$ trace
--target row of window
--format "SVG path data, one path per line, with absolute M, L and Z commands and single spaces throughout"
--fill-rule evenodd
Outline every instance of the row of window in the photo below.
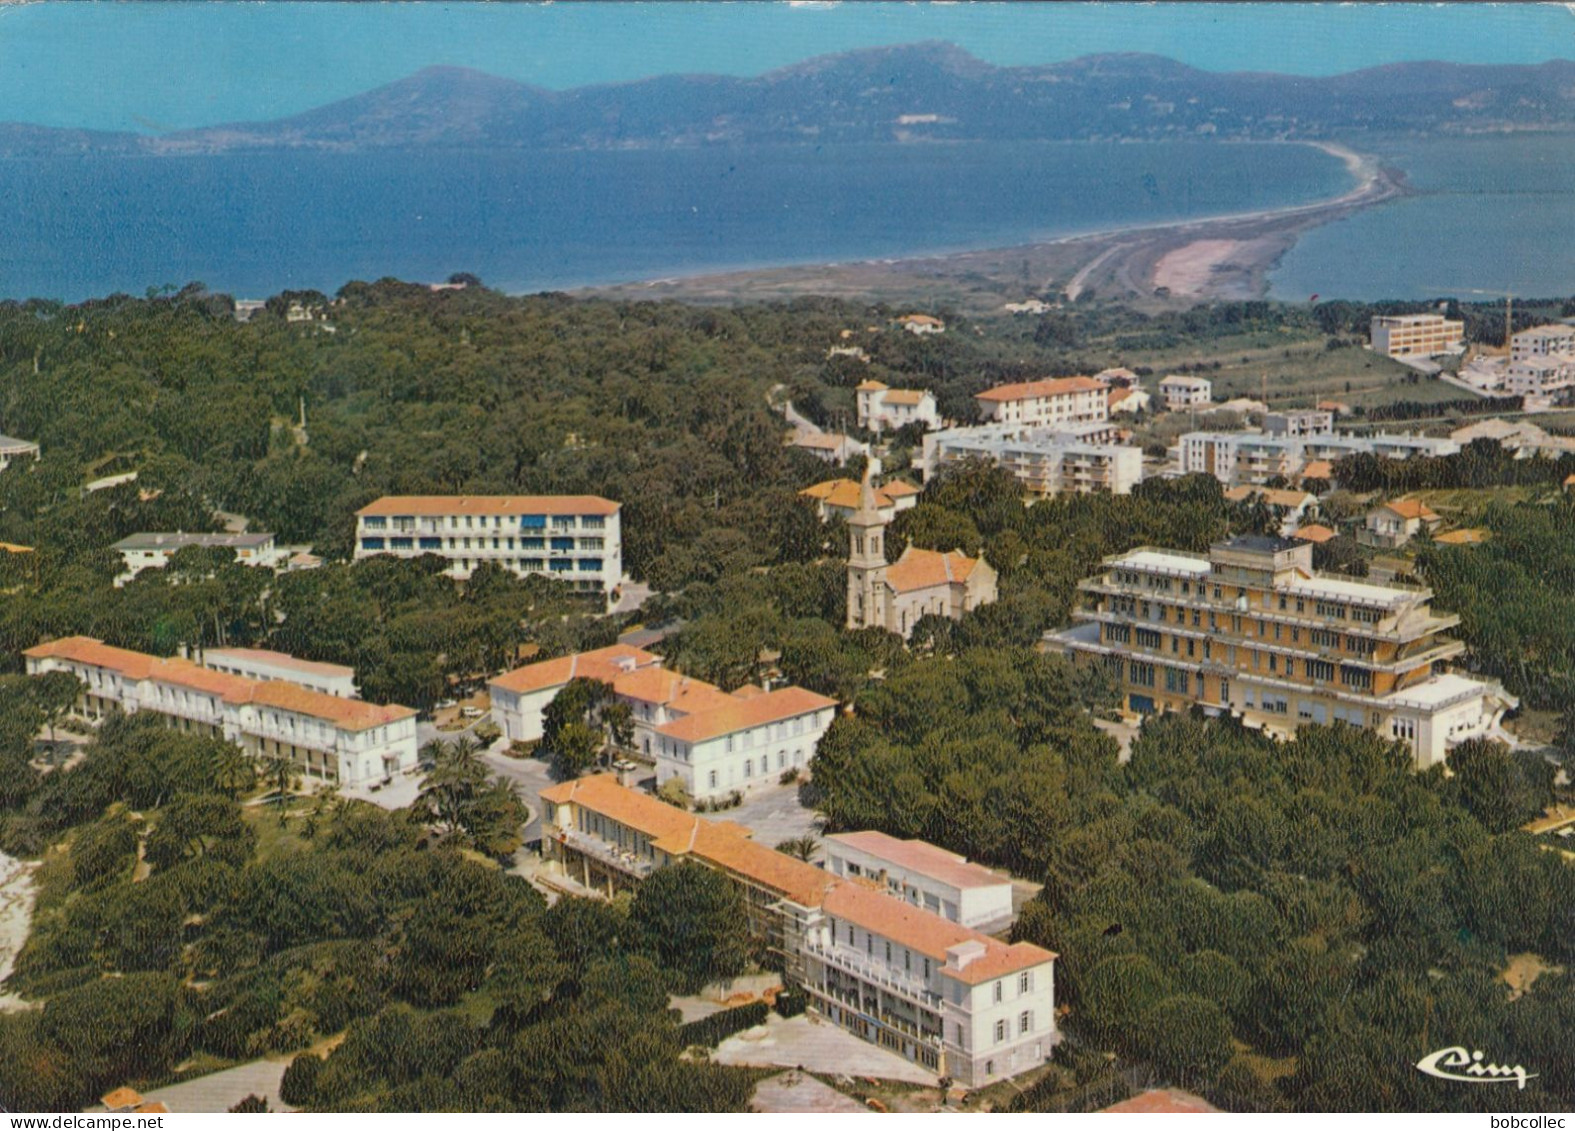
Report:
M 462 530 L 545 529 L 549 524 L 548 515 L 499 516 L 447 516 L 446 530 Z M 417 519 L 412 516 L 394 516 L 391 521 L 387 516 L 364 516 L 361 521 L 363 530 L 386 530 L 413 531 L 417 529 Z M 550 524 L 554 530 L 575 529 L 577 520 L 580 530 L 604 530 L 607 522 L 603 516 L 559 516 L 550 516 Z M 420 527 L 428 531 L 444 530 L 444 517 L 427 518 Z
M 1314 601 L 1314 610 L 1318 616 L 1341 620 L 1348 619 L 1361 623 L 1377 624 L 1385 615 L 1382 610 L 1330 601 Z M 1169 578 L 1128 570 L 1114 570 L 1113 575 L 1115 583 L 1147 588 L 1159 592 L 1171 592 L 1175 583 Z M 1307 601 L 1301 597 L 1292 598 L 1283 592 L 1272 597 L 1280 611 L 1290 611 L 1293 606 L 1296 613 L 1305 614 Z M 1191 595 L 1192 583 L 1183 579 L 1179 584 L 1180 594 Z M 1215 600 L 1223 600 L 1223 585 L 1213 584 L 1212 595 Z M 1205 596 L 1208 587 L 1201 580 L 1196 585 L 1198 597 Z M 1244 599 L 1247 595 L 1246 588 L 1237 586 L 1237 599 Z M 1264 592 L 1264 607 L 1271 605 L 1271 594 Z M 1197 618 L 1197 609 L 1192 614 Z
M 362 548 L 376 550 L 410 550 L 418 548 L 425 551 L 485 550 L 489 548 L 487 539 L 468 537 L 443 539 L 435 536 L 412 537 L 396 535 L 385 538 L 381 536 L 362 536 Z M 507 550 L 542 551 L 549 548 L 549 540 L 544 538 L 506 538 L 492 537 L 490 541 L 490 549 L 497 551 Z M 550 549 L 558 552 L 580 550 L 605 550 L 605 539 L 600 537 L 582 537 L 577 541 L 572 537 L 552 537 L 550 541 Z

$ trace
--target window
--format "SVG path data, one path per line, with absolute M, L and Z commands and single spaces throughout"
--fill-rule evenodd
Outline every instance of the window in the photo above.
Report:
M 994 983 L 993 992 L 993 1002 L 1000 1003 L 1003 999 L 1003 984 L 1000 980 Z
M 744 776 L 746 779 L 753 777 L 753 768 L 754 764 L 752 759 L 746 759 L 744 766 Z
M 1131 661 L 1128 666 L 1128 681 L 1135 685 L 1152 688 L 1156 685 L 1155 669 L 1153 664 Z
M 1338 648 L 1340 643 L 1340 633 L 1322 629 L 1311 629 L 1310 634 L 1310 642 L 1317 646 L 1332 648 Z
M 1305 672 L 1308 678 L 1320 681 L 1333 681 L 1335 672 L 1335 667 L 1333 663 L 1321 660 L 1308 660 L 1304 662 Z
M 1161 648 L 1161 635 L 1156 631 L 1139 627 L 1136 632 L 1138 646 L 1156 649 Z
M 387 526 L 387 520 L 383 517 L 372 517 L 371 516 L 363 518 L 363 527 L 367 530 L 384 530 Z
M 1110 642 L 1121 643 L 1129 643 L 1131 639 L 1131 627 L 1126 625 L 1108 624 L 1104 625 L 1105 639 Z
M 709 787 L 714 788 L 718 785 L 717 772 L 713 770 L 709 772 Z
M 1029 972 L 1024 972 L 1020 974 L 1018 987 L 1019 993 L 1029 993 L 1032 987 L 1032 974 Z
M 1372 686 L 1372 673 L 1367 670 L 1346 665 L 1340 665 L 1340 678 L 1343 685 L 1359 690 L 1370 690 Z
M 1005 1019 L 996 1021 L 994 1029 L 994 1038 L 997 1043 L 1004 1042 L 1008 1036 L 1008 1023 Z
M 892 955 L 891 944 L 889 940 L 886 940 L 884 944 L 884 949 L 885 961 L 889 964 L 892 960 Z
M 362 548 L 368 550 L 382 550 L 386 541 L 380 537 L 366 537 L 362 539 Z
M 1019 1034 L 1026 1034 L 1032 1029 L 1032 1015 L 1031 1011 L 1023 1011 L 1019 1017 Z
M 1165 672 L 1165 688 L 1167 692 L 1185 694 L 1188 690 L 1189 679 L 1187 671 L 1166 667 Z

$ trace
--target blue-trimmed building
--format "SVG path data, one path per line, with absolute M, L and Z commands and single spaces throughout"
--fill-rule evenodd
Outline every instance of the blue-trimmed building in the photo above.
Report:
M 610 601 L 622 578 L 620 504 L 597 496 L 385 496 L 358 511 L 354 558 L 359 559 L 384 553 L 407 558 L 433 553 L 449 560 L 448 575 L 465 579 L 483 562 L 492 562 L 521 576 L 543 574 L 567 582 L 579 591 L 597 591 Z

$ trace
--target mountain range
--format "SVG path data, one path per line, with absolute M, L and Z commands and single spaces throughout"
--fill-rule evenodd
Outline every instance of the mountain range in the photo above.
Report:
M 1575 127 L 1575 61 L 1557 60 L 1535 65 L 1475 65 L 1412 61 L 1327 77 L 1205 72 L 1160 56 L 1136 54 L 1099 55 L 1043 66 L 996 67 L 948 43 L 923 43 L 819 57 L 756 77 L 669 75 L 626 83 L 553 91 L 463 68 L 434 66 L 388 85 L 292 117 L 149 135 L 111 133 L 0 123 L 0 156 L 77 153 L 192 154 L 301 149 L 350 152 L 374 149 L 478 148 L 519 150 L 653 148 L 737 144 L 801 144 L 983 140 L 1160 139 L 1204 136 L 1251 139 L 1312 139 L 1365 133 L 1471 133 Z

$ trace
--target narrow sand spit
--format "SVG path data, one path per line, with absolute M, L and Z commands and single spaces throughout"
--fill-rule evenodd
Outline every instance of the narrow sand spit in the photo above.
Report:
M 1192 242 L 1168 252 L 1158 261 L 1153 270 L 1154 286 L 1168 288 L 1173 295 L 1181 296 L 1201 295 L 1207 291 L 1216 268 L 1230 259 L 1231 255 L 1242 246 L 1244 241 L 1229 239 L 1205 239 Z

